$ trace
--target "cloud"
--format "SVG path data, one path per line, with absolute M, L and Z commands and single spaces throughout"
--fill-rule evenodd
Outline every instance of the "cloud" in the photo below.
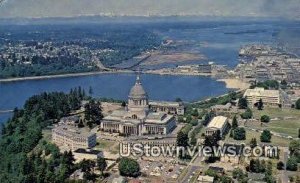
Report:
M 68 17 L 84 15 L 128 15 L 137 16 L 160 15 L 196 15 L 219 16 L 243 16 L 266 17 L 300 18 L 300 0 L 4 0 L 0 9 L 0 18 L 7 17 Z

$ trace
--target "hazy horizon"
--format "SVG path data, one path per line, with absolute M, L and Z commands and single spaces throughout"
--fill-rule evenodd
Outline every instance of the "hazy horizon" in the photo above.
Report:
M 38 18 L 61 17 L 96 16 L 94 15 L 107 16 L 172 16 L 176 15 L 181 16 L 201 16 L 224 17 L 234 17 L 275 18 L 300 19 L 300 0 L 287 0 L 285 1 L 279 0 L 217 0 L 213 1 L 209 0 L 188 0 L 184 1 L 180 0 L 100 0 L 89 0 L 85 1 L 79 0 L 21 0 L 0 0 L 0 18 Z

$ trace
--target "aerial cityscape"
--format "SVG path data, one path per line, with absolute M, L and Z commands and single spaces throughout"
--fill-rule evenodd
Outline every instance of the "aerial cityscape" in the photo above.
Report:
M 0 6 L 0 183 L 88 183 L 92 182 L 119 183 L 300 183 L 300 0 L 240 0 L 218 0 L 214 1 L 202 0 L 152 0 L 92 0 L 88 1 L 32 0 L 17 1 L 13 0 L 2 0 Z

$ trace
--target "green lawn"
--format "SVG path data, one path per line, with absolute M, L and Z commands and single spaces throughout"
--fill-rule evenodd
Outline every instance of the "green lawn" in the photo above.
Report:
M 101 139 L 102 140 L 97 140 L 97 144 L 98 143 L 95 148 L 97 149 L 104 150 L 111 152 L 113 154 L 117 154 L 119 151 L 119 143 L 114 141 L 105 140 Z
M 239 143 L 244 143 L 249 144 L 252 138 L 256 138 L 257 142 L 260 143 L 260 137 L 261 133 L 259 132 L 254 131 L 250 130 L 246 130 L 246 140 L 241 140 L 239 141 L 229 137 L 229 134 L 227 135 L 225 140 L 226 142 Z M 272 136 L 270 144 L 278 146 L 288 146 L 290 142 L 291 141 L 287 139 L 274 136 Z
M 265 108 L 265 109 L 261 111 L 254 109 L 253 112 L 255 118 L 259 120 L 262 115 L 269 115 L 271 119 L 274 118 L 280 118 L 280 120 L 273 120 L 268 123 L 265 124 L 267 129 L 268 129 L 275 132 L 285 134 L 293 137 L 297 137 L 298 135 L 298 130 L 300 127 L 300 110 L 293 109 L 289 109 L 269 108 Z M 292 119 L 282 119 L 287 117 L 290 118 L 294 118 Z

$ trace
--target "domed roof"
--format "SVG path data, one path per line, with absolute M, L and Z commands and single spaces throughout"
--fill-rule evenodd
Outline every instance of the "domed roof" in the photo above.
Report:
M 140 79 L 138 75 L 136 81 L 136 82 L 134 86 L 131 89 L 129 95 L 129 97 L 138 98 L 143 98 L 147 96 L 147 94 L 144 89 L 140 81 Z

